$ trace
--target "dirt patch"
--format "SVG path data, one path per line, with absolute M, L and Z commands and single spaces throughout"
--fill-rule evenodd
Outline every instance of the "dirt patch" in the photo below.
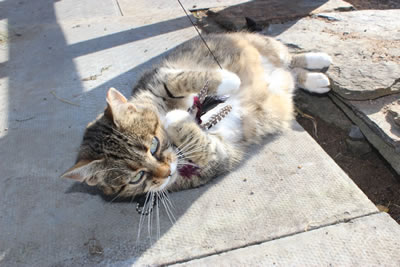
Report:
M 400 1 L 398 0 L 344 0 L 347 2 L 351 4 L 357 9 L 361 10 L 370 9 L 399 9 L 400 7 Z
M 380 205 L 379 209 L 383 211 L 387 209 L 392 218 L 400 224 L 400 178 L 391 168 L 375 149 L 368 153 L 363 155 L 357 155 L 351 152 L 348 148 L 345 140 L 349 138 L 347 131 L 324 121 L 318 117 L 314 116 L 316 121 L 318 137 L 315 137 L 315 130 L 312 121 L 297 115 L 297 120 L 301 125 L 335 161 L 348 175 L 367 196 L 375 205 Z

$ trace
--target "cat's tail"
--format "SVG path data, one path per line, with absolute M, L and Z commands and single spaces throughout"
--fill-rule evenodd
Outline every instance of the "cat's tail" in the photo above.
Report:
M 311 52 L 298 54 L 293 55 L 291 61 L 290 66 L 294 73 L 295 74 L 297 87 L 301 88 L 313 93 L 317 93 L 321 94 L 330 91 L 330 82 L 328 78 L 324 73 L 320 72 L 327 69 L 331 65 L 332 61 L 331 57 L 327 54 L 322 52 Z

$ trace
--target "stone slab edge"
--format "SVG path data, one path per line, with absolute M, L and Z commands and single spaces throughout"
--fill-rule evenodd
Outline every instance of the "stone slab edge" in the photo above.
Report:
M 354 110 L 339 97 L 333 94 L 329 94 L 330 98 L 339 106 L 352 121 L 359 126 L 364 135 L 367 139 L 381 154 L 390 164 L 395 170 L 400 175 L 400 155 L 396 151 L 394 147 L 384 142 L 380 135 L 379 135 L 372 129 L 370 127 L 365 121 L 365 119 L 360 118 L 360 114 Z

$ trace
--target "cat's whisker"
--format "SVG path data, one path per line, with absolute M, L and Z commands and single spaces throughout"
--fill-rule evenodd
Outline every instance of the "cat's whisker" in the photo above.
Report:
M 169 210 L 166 203 L 164 199 L 161 199 L 161 203 L 162 203 L 165 209 L 167 215 L 172 225 L 173 223 L 174 225 L 174 220 L 173 220 Z
M 188 153 L 202 150 L 208 146 L 196 146 L 198 147 L 194 147 L 189 150 L 183 151 L 182 152 L 183 155 L 187 155 Z
M 195 152 L 200 152 L 204 151 L 204 148 L 206 147 L 199 147 L 195 148 L 191 150 L 181 153 L 185 156 L 189 155 Z
M 138 233 L 136 243 L 138 244 L 140 237 L 141 229 L 143 225 L 144 219 L 144 212 L 142 212 L 140 216 L 138 229 Z M 146 206 L 149 199 L 150 194 L 149 191 L 146 195 L 146 196 L 143 207 L 143 211 L 147 210 L 146 209 Z
M 168 191 L 163 190 L 162 192 L 163 196 L 169 203 L 172 208 L 173 209 L 175 210 L 176 209 L 172 202 L 169 198 L 169 196 L 167 192 Z
M 160 232 L 160 222 L 159 207 L 159 203 L 161 196 L 157 193 L 156 203 L 157 225 L 157 240 L 161 239 L 160 238 L 161 233 Z
M 178 146 L 177 147 L 178 149 L 182 149 L 182 147 L 188 145 L 186 144 L 190 143 L 191 140 L 189 139 L 187 139 Z
M 189 165 L 195 167 L 200 167 L 197 165 L 189 162 L 185 162 L 183 163 L 177 164 L 177 167 L 183 167 Z
M 188 142 L 187 144 L 180 148 L 179 149 L 180 152 L 183 153 L 186 151 L 187 151 L 193 148 L 197 145 L 199 145 L 192 141 Z
M 180 148 L 180 151 L 183 152 L 187 151 L 187 150 L 192 148 L 196 146 L 196 143 L 192 142 L 187 143 L 184 147 Z
M 172 211 L 165 199 L 162 199 L 162 202 L 166 210 L 168 217 L 169 217 L 172 224 L 175 222 L 176 222 L 176 220 L 175 216 L 174 216 Z
M 148 218 L 148 234 L 150 241 L 150 243 L 152 243 L 151 232 L 151 215 L 154 213 L 150 212 L 152 213 L 147 216 Z M 154 195 L 154 194 L 151 190 L 150 193 L 150 200 L 149 205 L 152 206 Z
M 116 180 L 121 177 L 127 174 L 124 174 L 126 173 L 123 174 L 118 176 L 114 178 L 109 181 L 110 183 L 115 180 Z
M 194 157 L 198 155 L 202 154 L 202 151 L 194 151 L 194 152 L 187 154 L 185 154 L 185 157 L 188 159 L 192 159 L 193 161 L 193 157 Z
M 192 151 L 188 153 L 183 154 L 186 156 L 184 157 L 188 157 L 194 154 L 198 154 L 202 152 L 202 150 L 194 150 L 196 151 Z
M 110 204 L 120 196 L 123 192 L 123 190 L 119 192 L 108 204 Z

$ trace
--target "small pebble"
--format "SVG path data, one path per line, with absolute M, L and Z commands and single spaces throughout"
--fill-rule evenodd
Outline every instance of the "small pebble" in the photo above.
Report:
M 350 128 L 349 135 L 348 133 L 349 137 L 353 140 L 363 140 L 364 138 L 364 136 L 359 127 L 355 125 L 352 125 Z

